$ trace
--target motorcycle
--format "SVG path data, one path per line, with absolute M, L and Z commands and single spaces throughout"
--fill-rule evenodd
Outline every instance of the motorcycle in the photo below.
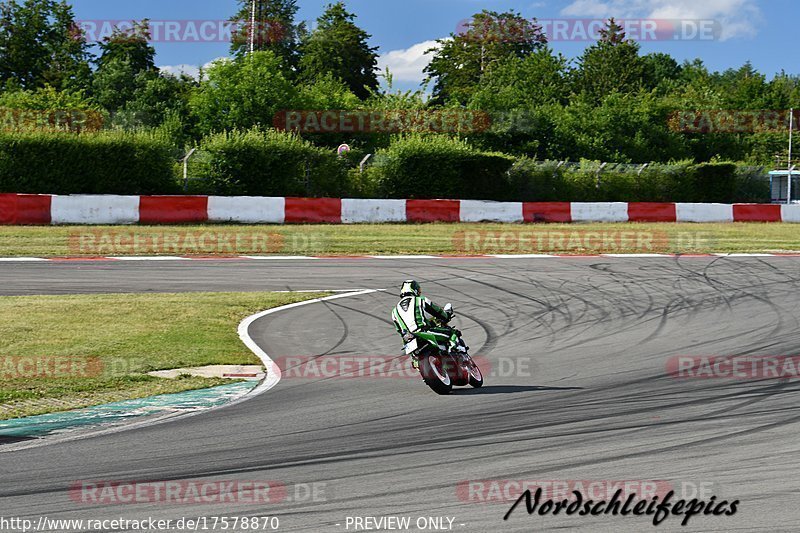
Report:
M 478 366 L 469 355 L 467 346 L 463 340 L 461 332 L 453 328 L 448 328 L 447 323 L 455 316 L 452 305 L 448 303 L 444 308 L 445 313 L 451 318 L 445 323 L 434 318 L 433 323 L 434 327 L 450 329 L 451 335 L 448 345 L 439 344 L 441 337 L 429 332 L 423 331 L 408 333 L 404 339 L 406 343 L 404 349 L 405 354 L 410 356 L 418 361 L 418 368 L 425 383 L 435 392 L 440 395 L 449 395 L 454 386 L 471 386 L 478 389 L 483 386 L 484 381 L 481 371 Z

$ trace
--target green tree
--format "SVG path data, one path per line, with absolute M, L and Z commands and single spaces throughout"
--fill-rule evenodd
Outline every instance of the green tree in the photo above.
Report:
M 768 86 L 764 75 L 756 71 L 748 60 L 740 69 L 729 69 L 722 73 L 718 78 L 719 89 L 724 98 L 725 105 L 732 109 L 765 109 Z
M 254 53 L 236 60 L 221 60 L 214 63 L 206 72 L 206 76 L 190 99 L 191 111 L 198 123 L 200 131 L 204 133 L 234 129 L 245 129 L 255 126 L 270 127 L 273 123 L 277 111 L 291 109 L 297 97 L 297 87 L 285 75 L 281 67 L 281 60 L 271 51 Z
M 299 88 L 294 105 L 297 109 L 318 109 L 349 110 L 354 109 L 360 105 L 361 101 L 350 90 L 345 83 L 331 75 L 327 75 L 316 79 L 313 83 L 303 85 Z
M 566 103 L 569 97 L 568 70 L 568 60 L 561 55 L 555 55 L 549 47 L 545 46 L 522 58 L 513 56 L 498 63 L 496 67 L 483 77 L 470 102 L 470 107 L 474 109 L 492 110 L 529 109 L 553 103 Z
M 428 106 L 426 90 L 427 90 L 427 83 L 423 83 L 421 87 L 415 90 L 403 90 L 395 89 L 394 78 L 388 66 L 385 71 L 379 76 L 385 79 L 385 88 L 372 93 L 365 103 L 368 109 L 385 110 L 419 110 L 424 109 Z
M 781 72 L 770 81 L 765 91 L 766 109 L 780 110 L 783 109 L 795 108 L 800 109 L 800 76 L 791 76 L 784 72 Z
M 698 111 L 697 117 L 698 125 L 707 123 L 698 121 L 715 116 L 713 110 L 731 109 L 726 101 L 719 73 L 710 72 L 700 59 L 683 62 L 678 86 L 663 98 L 675 112 Z M 746 150 L 742 143 L 744 136 L 725 133 L 716 133 L 712 131 L 701 133 L 683 132 L 683 137 L 690 151 L 688 156 L 698 162 L 708 161 L 717 156 L 737 160 Z
M 670 110 L 660 98 L 649 92 L 630 94 L 615 92 L 603 98 L 599 105 L 588 98 L 577 98 L 560 113 L 554 115 L 556 130 L 554 151 L 571 160 L 589 159 L 613 162 L 638 163 L 686 158 L 689 154 L 685 136 L 668 128 L 668 115 Z
M 662 94 L 666 94 L 674 90 L 677 85 L 679 85 L 682 72 L 682 67 L 677 61 L 668 54 L 662 53 L 651 53 L 642 57 L 644 76 L 644 83 L 647 89 L 654 89 L 658 91 Z
M 291 72 L 297 67 L 299 40 L 305 32 L 305 25 L 296 23 L 295 19 L 298 9 L 297 0 L 255 0 L 255 27 L 251 29 L 253 13 L 253 0 L 238 0 L 240 8 L 231 21 L 237 24 L 238 31 L 233 35 L 231 50 L 235 57 L 241 57 L 248 54 L 251 32 L 253 36 L 254 51 L 270 51 L 280 58 L 285 75 Z
M 197 84 L 194 80 L 185 76 L 178 77 L 161 73 L 155 66 L 155 50 L 150 43 L 150 27 L 147 19 L 133 24 L 133 28 L 126 30 L 117 29 L 99 45 L 101 52 L 93 83 L 93 96 L 95 101 L 112 114 L 108 121 L 112 126 L 124 128 L 161 127 L 168 120 L 170 133 L 173 138 L 182 140 L 189 132 L 191 124 L 188 118 L 190 93 Z
M 553 141 L 553 116 L 569 99 L 568 66 L 566 58 L 560 55 L 554 55 L 551 49 L 545 46 L 522 58 L 512 57 L 500 62 L 497 66 L 485 75 L 468 105 L 472 109 L 489 113 L 491 117 L 491 126 L 488 131 L 475 135 L 475 142 L 485 148 L 545 158 L 550 156 L 550 147 Z
M 719 91 L 718 84 L 700 58 L 693 61 L 685 61 L 681 67 L 681 73 L 676 87 L 665 97 L 674 103 L 676 110 L 699 109 L 713 109 L 723 105 L 723 98 Z
M 128 102 L 134 99 L 137 91 L 142 89 L 147 80 L 159 76 L 155 64 L 155 50 L 150 44 L 150 32 L 148 20 L 133 24 L 133 29 L 123 30 L 115 28 L 111 35 L 105 38 L 100 45 L 101 54 L 97 62 L 98 66 L 93 81 L 93 89 L 95 100 L 107 110 L 113 112 L 123 109 Z
M 17 90 L 0 92 L 0 130 L 21 131 L 44 129 L 68 130 L 73 132 L 81 130 L 97 130 L 103 126 L 104 120 L 96 105 L 81 92 L 58 91 L 50 85 L 33 90 Z
M 341 1 L 327 6 L 325 11 L 317 20 L 317 27 L 304 38 L 301 47 L 300 70 L 303 81 L 310 81 L 330 75 L 343 81 L 355 95 L 362 99 L 367 98 L 379 85 L 377 75 L 377 47 L 370 47 L 368 43 L 371 35 L 355 24 L 355 15 L 349 12 Z
M 26 0 L 20 4 L 17 0 L 5 0 L 0 3 L 0 83 L 10 87 L 25 89 L 34 89 L 50 85 L 58 89 L 80 90 L 88 86 L 91 74 L 88 46 L 82 33 L 76 24 L 72 8 L 63 0 Z
M 103 42 L 99 44 L 101 54 L 97 65 L 101 70 L 104 65 L 120 60 L 128 62 L 135 73 L 150 70 L 156 70 L 155 61 L 155 50 L 150 43 L 151 35 L 149 21 L 145 20 L 133 23 L 133 28 L 124 30 L 115 28 L 110 36 L 104 38 Z
M 683 85 L 709 86 L 711 83 L 711 75 L 708 69 L 700 58 L 691 61 L 687 60 L 682 63 L 680 79 Z
M 129 60 L 122 58 L 116 58 L 103 64 L 96 72 L 94 76 L 92 88 L 95 101 L 109 112 L 115 112 L 123 108 L 127 102 L 133 99 L 139 85 L 138 72 Z
M 0 95 L 0 107 L 6 108 L 28 110 L 88 110 L 97 107 L 81 92 L 75 92 L 57 91 L 52 85 L 34 90 L 3 91 Z
M 516 13 L 510 12 L 500 13 L 485 10 L 475 15 L 463 32 L 453 33 L 448 38 L 437 41 L 438 47 L 427 51 L 432 54 L 432 58 L 425 70 L 429 80 L 434 82 L 433 95 L 435 103 L 443 103 L 452 101 L 462 104 L 467 103 L 484 75 L 496 65 L 511 57 L 525 57 L 546 44 L 546 39 L 539 26 Z
M 195 80 L 185 75 L 179 77 L 168 74 L 150 71 L 143 71 L 138 74 L 136 80 L 136 88 L 131 99 L 127 101 L 123 109 L 126 116 L 130 117 L 136 124 L 154 127 L 159 127 L 168 122 L 176 125 L 173 129 L 180 130 L 181 137 L 188 137 L 192 132 L 194 125 L 190 119 L 189 102 L 192 92 L 198 85 Z
M 575 92 L 584 93 L 594 100 L 599 101 L 606 95 L 615 92 L 629 93 L 636 92 L 644 86 L 645 70 L 645 63 L 639 55 L 640 48 L 637 42 L 627 39 L 622 27 L 612 18 L 601 32 L 601 38 L 596 44 L 586 49 L 578 61 L 578 67 L 575 71 L 574 75 Z

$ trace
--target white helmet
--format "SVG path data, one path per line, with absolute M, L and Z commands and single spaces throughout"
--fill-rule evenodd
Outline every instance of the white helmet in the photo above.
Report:
M 402 284 L 400 297 L 411 296 L 421 296 L 421 289 L 420 285 L 417 281 L 413 280 L 407 280 Z

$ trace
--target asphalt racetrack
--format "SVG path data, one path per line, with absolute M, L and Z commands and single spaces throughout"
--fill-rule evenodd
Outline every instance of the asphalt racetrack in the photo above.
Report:
M 388 317 L 399 281 L 414 276 L 436 302 L 452 301 L 474 356 L 485 357 L 491 369 L 484 389 L 459 391 L 448 397 L 435 396 L 419 379 L 315 377 L 308 375 L 286 377 L 271 391 L 252 400 L 196 416 L 127 431 L 0 454 L 0 508 L 3 516 L 89 519 L 125 517 L 174 519 L 203 516 L 279 516 L 280 531 L 347 532 L 347 517 L 396 516 L 453 518 L 452 531 L 538 531 L 571 528 L 588 531 L 646 531 L 653 527 L 651 517 L 528 516 L 522 505 L 507 522 L 502 519 L 512 502 L 480 502 L 489 492 L 465 492 L 463 482 L 473 480 L 522 480 L 597 483 L 651 481 L 709 499 L 741 501 L 735 516 L 694 516 L 686 528 L 670 516 L 657 531 L 796 531 L 800 486 L 800 391 L 797 380 L 676 379 L 666 372 L 670 358 L 680 355 L 783 355 L 800 353 L 800 259 L 785 257 L 610 258 L 582 257 L 540 259 L 335 259 L 308 261 L 256 261 L 9 263 L 0 266 L 0 294 L 60 294 L 86 292 L 347 289 L 391 289 L 282 311 L 254 322 L 249 332 L 271 357 L 302 356 L 319 364 L 329 358 L 369 355 L 399 357 L 400 342 Z M 158 480 L 274 480 L 288 487 L 286 500 L 263 506 L 221 504 L 167 505 L 160 502 L 111 505 L 84 504 L 70 499 L 69 490 L 77 480 L 151 481 Z M 318 487 L 316 499 L 297 493 L 297 487 Z

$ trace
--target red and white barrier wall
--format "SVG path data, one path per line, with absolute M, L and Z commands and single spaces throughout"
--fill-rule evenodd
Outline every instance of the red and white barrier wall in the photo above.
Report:
M 36 224 L 159 224 L 206 222 L 259 223 L 287 224 L 296 223 L 335 223 L 450 222 L 630 222 L 800 222 L 800 205 L 594 202 L 590 203 L 546 202 L 497 202 L 466 200 L 396 200 L 362 199 L 177 196 L 34 195 L 22 194 L 0 194 L 0 224 L 9 225 Z

